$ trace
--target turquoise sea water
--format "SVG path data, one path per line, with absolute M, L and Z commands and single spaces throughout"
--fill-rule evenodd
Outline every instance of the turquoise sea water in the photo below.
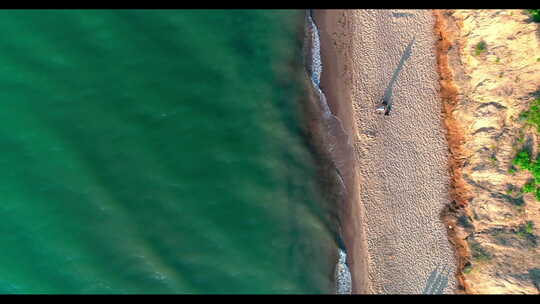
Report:
M 304 11 L 5 11 L 0 11 L 0 168 L 0 293 L 332 293 L 332 236 L 323 224 L 325 211 L 315 178 L 315 164 L 302 133 L 298 115 L 298 100 L 304 93 L 297 80 L 302 71 L 300 34 Z

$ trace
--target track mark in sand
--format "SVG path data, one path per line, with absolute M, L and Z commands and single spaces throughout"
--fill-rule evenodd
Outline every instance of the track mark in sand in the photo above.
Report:
M 426 283 L 426 285 L 422 293 L 423 294 L 442 294 L 448 283 L 448 279 L 449 271 L 446 267 L 443 267 L 442 271 L 438 272 L 439 265 L 431 273 Z
M 484 133 L 484 134 L 488 136 L 492 136 L 494 132 L 495 132 L 498 130 L 493 127 L 481 127 L 472 133 L 472 135 L 476 135 Z
M 392 12 L 392 16 L 397 18 L 408 17 L 414 17 L 414 14 L 409 13 L 397 12 Z
M 414 43 L 416 38 L 414 36 L 413 38 L 404 51 L 399 63 L 385 91 L 382 101 L 387 107 L 389 112 L 392 107 L 393 103 L 392 98 L 393 88 L 402 69 L 407 59 L 410 58 L 412 51 L 412 46 Z
M 507 107 L 497 102 L 486 102 L 488 103 L 483 103 L 476 108 L 474 114 L 475 117 L 482 118 L 491 117 L 496 115 L 501 111 L 507 110 Z

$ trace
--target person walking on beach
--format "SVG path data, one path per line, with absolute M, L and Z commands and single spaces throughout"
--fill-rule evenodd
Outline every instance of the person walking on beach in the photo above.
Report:
M 389 106 L 388 101 L 383 98 L 382 105 L 377 108 L 376 111 L 379 115 L 380 114 L 384 113 L 384 115 L 389 115 L 391 107 Z

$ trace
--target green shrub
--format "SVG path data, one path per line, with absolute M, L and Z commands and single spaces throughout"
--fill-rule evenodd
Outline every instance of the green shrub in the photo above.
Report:
M 536 191 L 536 186 L 534 182 L 535 181 L 531 181 L 524 185 L 524 186 L 522 190 L 523 193 L 532 193 Z
M 537 200 L 540 201 L 540 160 L 531 160 L 530 153 L 526 150 L 521 150 L 512 161 L 513 165 L 517 167 L 531 172 L 533 179 L 530 181 L 521 189 L 523 193 L 534 193 Z M 510 168 L 509 171 L 510 173 L 513 168 Z
M 531 234 L 533 233 L 534 225 L 532 221 L 528 221 L 526 225 L 525 224 L 525 229 L 524 229 L 526 233 Z
M 535 126 L 538 132 L 540 132 L 540 98 L 538 98 L 532 102 L 529 110 L 521 114 L 520 117 L 526 121 L 526 122 Z
M 477 242 L 473 241 L 469 243 L 473 259 L 480 262 L 483 261 L 488 261 L 492 259 L 492 254 L 490 253 Z
M 514 165 L 522 169 L 526 169 L 526 170 L 530 169 L 531 165 L 530 155 L 528 151 L 524 150 L 523 150 L 519 152 L 513 160 L 512 162 L 513 164 Z
M 532 162 L 529 166 L 528 170 L 532 173 L 534 181 L 536 185 L 540 185 L 540 162 L 538 161 Z
M 481 54 L 483 52 L 487 50 L 487 44 L 483 41 L 482 41 L 477 44 L 475 49 L 475 53 L 477 56 Z
M 519 236 L 523 238 L 530 236 L 534 236 L 533 233 L 534 229 L 534 225 L 532 221 L 529 221 L 525 224 L 520 226 L 519 230 L 515 233 Z
M 528 9 L 528 11 L 531 15 L 533 19 L 533 21 L 538 22 L 540 22 L 540 9 Z

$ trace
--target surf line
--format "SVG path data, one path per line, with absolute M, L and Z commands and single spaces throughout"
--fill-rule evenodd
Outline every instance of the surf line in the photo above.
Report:
M 313 18 L 312 9 L 306 10 L 306 25 L 309 35 L 307 43 L 310 47 L 309 52 L 310 55 L 306 64 L 307 69 L 311 80 L 312 86 L 316 93 L 322 113 L 324 123 L 329 136 L 332 141 L 328 146 L 328 151 L 330 154 L 342 188 L 344 191 L 344 197 L 347 197 L 346 177 L 343 173 L 350 164 L 346 161 L 340 161 L 339 152 L 348 156 L 352 155 L 352 145 L 340 119 L 332 113 L 327 101 L 326 97 L 320 86 L 321 76 L 323 68 L 321 57 L 321 50 L 319 30 Z M 341 226 L 339 224 L 338 249 L 339 258 L 336 264 L 334 274 L 337 294 L 350 294 L 352 289 L 352 284 L 351 275 L 347 259 L 347 250 L 341 236 Z

